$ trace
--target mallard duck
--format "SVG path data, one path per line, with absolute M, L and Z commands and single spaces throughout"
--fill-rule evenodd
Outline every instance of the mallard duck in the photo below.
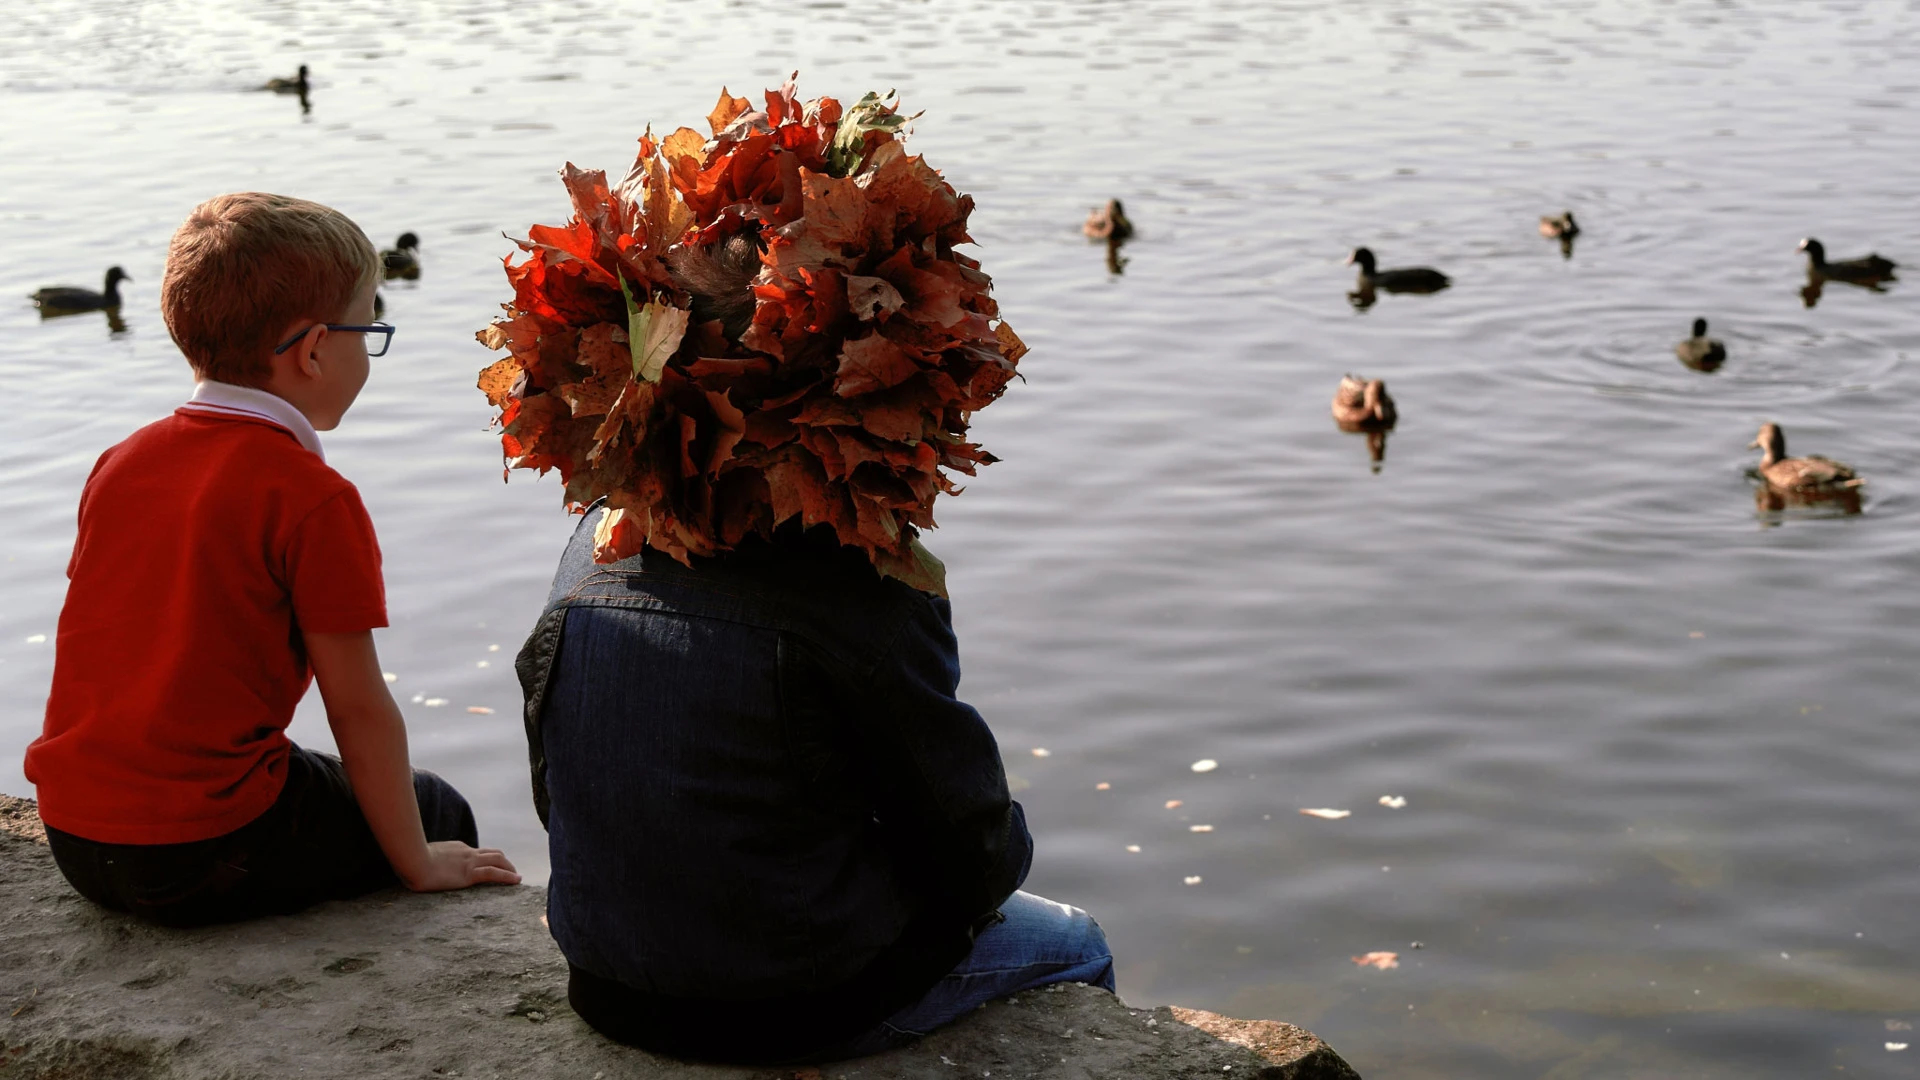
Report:
M 1390 292 L 1431 293 L 1447 288 L 1451 280 L 1443 273 L 1432 268 L 1418 267 L 1377 270 L 1375 255 L 1365 246 L 1354 249 L 1345 263 L 1359 265 L 1359 291 L 1366 292 L 1376 288 Z
M 1542 216 L 1539 221 L 1539 232 L 1544 237 L 1558 239 L 1570 239 L 1579 235 L 1580 229 L 1570 209 L 1557 216 Z
M 117 309 L 122 303 L 119 287 L 119 282 L 132 280 L 120 266 L 112 266 L 105 275 L 103 292 L 72 286 L 58 286 L 39 289 L 29 297 L 44 312 L 73 312 Z
M 1392 428 L 1397 419 L 1397 410 L 1392 398 L 1388 395 L 1383 380 L 1367 380 L 1348 374 L 1343 377 L 1332 399 L 1331 412 L 1337 424 L 1344 428 L 1356 430 Z
M 1726 353 L 1722 342 L 1707 337 L 1707 319 L 1697 317 L 1692 326 L 1692 337 L 1675 345 L 1675 353 L 1684 365 L 1695 370 L 1710 371 L 1717 369 L 1725 361 Z
M 1784 432 L 1777 424 L 1764 423 L 1748 449 L 1760 449 L 1763 455 L 1757 471 L 1769 486 L 1788 492 L 1837 491 L 1860 487 L 1865 482 L 1846 464 L 1816 455 L 1799 458 L 1787 458 Z
M 412 231 L 401 233 L 393 249 L 383 250 L 380 254 L 385 276 L 389 278 L 417 279 L 420 272 L 420 265 L 417 255 L 420 240 Z
M 1124 241 L 1133 235 L 1134 229 L 1124 212 L 1121 201 L 1117 199 L 1110 199 L 1104 206 L 1090 212 L 1083 226 L 1083 231 L 1087 238 L 1120 241 Z
M 1817 239 L 1807 238 L 1801 241 L 1796 250 L 1808 254 L 1810 272 L 1821 277 L 1839 281 L 1868 283 L 1891 279 L 1898 264 L 1876 254 L 1871 254 L 1858 258 L 1829 262 L 1825 256 L 1824 246 Z
M 263 89 L 276 93 L 305 95 L 309 89 L 308 75 L 310 70 L 307 65 L 303 64 L 299 67 L 297 76 L 291 79 L 279 77 L 273 78 L 263 85 Z

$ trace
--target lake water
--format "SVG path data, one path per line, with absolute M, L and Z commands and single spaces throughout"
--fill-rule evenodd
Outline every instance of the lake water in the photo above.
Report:
M 1039 840 L 1030 888 L 1094 911 L 1114 941 L 1123 996 L 1301 1022 L 1332 1041 L 1367 1077 L 1913 1077 L 1919 1070 L 1920 744 L 1916 742 L 1920 280 L 1879 293 L 1834 284 L 1809 308 L 1796 241 L 1811 233 L 1840 258 L 1876 250 L 1920 270 L 1920 4 L 1910 0 L 1144 3 L 615 4 L 589 0 L 320 4 L 10 0 L 0 59 L 0 294 L 131 272 L 123 334 L 96 315 L 43 322 L 23 299 L 0 304 L 0 791 L 25 792 L 20 753 L 41 722 L 77 493 L 97 452 L 185 398 L 190 382 L 156 309 L 166 239 L 196 201 L 228 189 L 284 190 L 342 207 L 383 244 L 405 229 L 422 236 L 423 278 L 385 291 L 396 344 L 327 451 L 365 495 L 385 548 L 393 627 L 378 637 L 422 763 L 469 793 L 487 836 L 541 880 L 545 842 L 530 807 L 511 665 L 570 527 L 555 478 L 502 477 L 473 336 L 506 297 L 503 233 L 565 219 L 562 162 L 624 172 L 643 126 L 700 125 L 722 84 L 755 95 L 800 68 L 802 96 L 896 89 L 921 118 L 911 144 L 979 203 L 973 230 L 1007 316 L 1033 348 L 1019 383 L 974 428 L 1002 461 L 946 505 L 930 545 L 949 565 L 969 697 L 993 723 Z M 1869 477 L 1862 515 L 1757 511 L 1744 447 L 1765 419 L 1783 424 L 1792 450 L 1842 457 Z M 1363 438 L 1334 429 L 1326 402 L 1343 371 L 1388 379 L 1403 417 L 1375 474 Z M 1433 264 L 1454 275 L 1450 291 L 1351 307 L 1344 255 L 1364 242 L 1388 265 Z M 1118 277 L 1078 232 L 1087 208 L 1118 195 L 1141 230 Z M 1670 350 L 1702 314 L 1731 355 L 1712 376 L 1682 368 Z M 1535 233 L 1536 216 L 1571 207 L 1586 228 L 1570 259 Z M 304 62 L 315 70 L 311 107 L 247 89 Z M 332 745 L 312 697 L 293 725 L 296 739 Z M 1398 952 L 1397 970 L 1357 967 L 1369 951 Z

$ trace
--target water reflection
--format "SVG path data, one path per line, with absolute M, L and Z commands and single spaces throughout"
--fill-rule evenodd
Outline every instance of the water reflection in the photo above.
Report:
M 1378 474 L 1382 471 L 1390 427 L 1356 424 L 1336 423 L 1342 432 L 1363 434 L 1368 453 L 1371 473 Z
M 1811 516 L 1833 517 L 1857 515 L 1862 512 L 1864 496 L 1858 487 L 1835 490 L 1782 490 L 1767 483 L 1757 470 L 1749 470 L 1748 476 L 1757 482 L 1754 487 L 1755 504 L 1765 526 L 1776 527 L 1787 520 L 1786 510 L 1814 511 Z
M 1807 284 L 1799 291 L 1805 307 L 1814 308 L 1822 297 L 1826 281 L 1835 281 L 1877 293 L 1889 292 L 1885 284 L 1899 280 L 1891 276 L 1877 279 L 1850 279 L 1832 278 L 1810 269 Z
M 120 306 L 91 309 L 79 309 L 65 310 L 43 307 L 39 309 L 40 318 L 44 321 L 92 314 L 96 311 L 104 315 L 110 334 L 121 334 L 127 332 L 129 328 L 122 316 Z

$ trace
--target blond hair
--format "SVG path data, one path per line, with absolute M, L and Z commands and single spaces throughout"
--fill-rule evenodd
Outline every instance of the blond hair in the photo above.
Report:
M 242 385 L 262 385 L 271 374 L 271 352 L 288 323 L 305 318 L 320 322 L 341 319 L 356 296 L 379 276 L 381 265 L 374 247 L 354 221 L 334 209 L 312 201 L 268 193 L 244 192 L 218 196 L 197 206 L 171 238 L 161 292 L 161 306 L 171 337 L 200 377 Z

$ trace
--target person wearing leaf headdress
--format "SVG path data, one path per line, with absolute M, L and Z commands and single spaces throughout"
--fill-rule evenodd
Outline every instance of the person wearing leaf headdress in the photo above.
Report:
M 481 374 L 480 386 L 499 409 L 509 467 L 560 470 L 568 503 L 585 516 L 562 557 L 548 605 L 519 656 L 537 809 L 550 834 L 549 924 L 571 967 L 569 999 L 578 1014 L 612 1038 L 676 1056 L 772 1064 L 859 1056 L 911 1039 L 1004 994 L 1063 980 L 1113 987 L 1111 950 L 1086 912 L 1021 892 L 1033 845 L 989 727 L 957 694 L 959 663 L 942 567 L 919 543 L 937 495 L 994 458 L 965 437 L 970 413 L 998 398 L 1026 347 L 1002 320 L 977 263 L 959 252 L 972 202 L 901 145 L 903 117 L 874 94 L 847 110 L 831 98 L 799 102 L 790 83 L 757 109 L 723 91 L 707 138 L 687 129 L 642 141 L 639 161 L 624 183 L 566 167 L 575 216 L 566 227 L 535 227 L 507 269 L 516 297 L 480 340 L 511 353 Z

